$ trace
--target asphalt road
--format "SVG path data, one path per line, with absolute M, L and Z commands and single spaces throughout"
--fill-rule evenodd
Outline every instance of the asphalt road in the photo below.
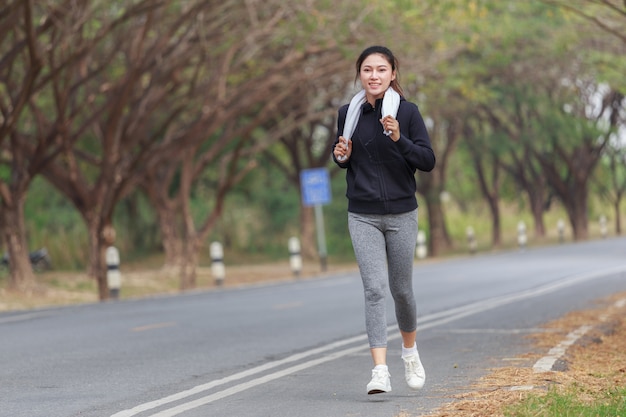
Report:
M 0 314 L 0 416 L 7 417 L 161 417 L 172 416 L 301 417 L 414 416 L 429 412 L 495 366 L 503 366 L 533 348 L 524 336 L 542 324 L 571 311 L 590 307 L 597 298 L 626 290 L 626 238 L 612 239 L 444 261 L 415 263 L 414 284 L 419 314 L 418 347 L 428 376 L 425 389 L 412 393 L 404 383 L 399 340 L 390 300 L 388 317 L 390 328 L 389 362 L 393 392 L 369 397 L 364 393 L 372 368 L 364 330 L 363 301 L 360 277 L 355 273 L 269 285 L 191 293 L 183 295 Z

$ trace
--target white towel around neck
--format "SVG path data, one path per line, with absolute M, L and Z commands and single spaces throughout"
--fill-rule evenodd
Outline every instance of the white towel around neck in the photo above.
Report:
M 343 135 L 346 139 L 350 139 L 357 125 L 361 112 L 361 106 L 365 103 L 366 99 L 365 90 L 361 90 L 353 97 L 349 105 L 344 126 Z M 384 95 L 382 105 L 382 117 L 389 115 L 396 118 L 400 102 L 400 94 L 391 87 L 389 87 Z M 384 131 L 385 135 L 389 136 L 392 131 Z

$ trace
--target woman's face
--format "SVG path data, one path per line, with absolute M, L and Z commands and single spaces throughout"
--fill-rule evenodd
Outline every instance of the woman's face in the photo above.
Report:
M 383 97 L 385 92 L 389 87 L 391 82 L 395 79 L 396 75 L 391 65 L 383 55 L 376 53 L 368 56 L 363 62 L 360 68 L 360 78 L 362 86 L 365 90 L 368 101 L 373 104 L 375 100 Z

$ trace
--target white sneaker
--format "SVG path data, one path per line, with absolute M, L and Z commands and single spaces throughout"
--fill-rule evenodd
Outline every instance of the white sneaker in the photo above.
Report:
M 405 368 L 405 375 L 406 381 L 409 387 L 413 389 L 420 389 L 424 386 L 426 377 L 424 369 L 419 357 L 419 355 L 416 351 L 416 353 L 402 358 L 404 362 Z
M 390 376 L 390 372 L 386 369 L 372 369 L 372 377 L 371 381 L 367 385 L 367 394 L 374 394 L 390 392 L 391 391 Z

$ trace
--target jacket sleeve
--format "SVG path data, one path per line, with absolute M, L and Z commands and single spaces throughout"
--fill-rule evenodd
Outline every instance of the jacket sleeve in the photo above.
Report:
M 435 166 L 436 161 L 434 152 L 432 148 L 428 132 L 421 114 L 418 108 L 414 103 L 403 101 L 399 110 L 397 119 L 400 125 L 401 136 L 397 143 L 400 151 L 409 165 L 415 169 L 427 172 L 431 171 Z
M 343 129 L 345 124 L 345 120 L 347 115 L 348 106 L 347 104 L 343 106 L 338 110 L 337 125 L 337 132 L 333 144 L 331 148 L 331 157 L 334 162 L 341 168 L 347 168 L 350 163 L 350 159 L 346 160 L 348 161 L 341 162 L 336 159 L 334 155 L 334 149 L 336 145 L 337 145 L 339 141 L 339 137 L 343 134 Z

